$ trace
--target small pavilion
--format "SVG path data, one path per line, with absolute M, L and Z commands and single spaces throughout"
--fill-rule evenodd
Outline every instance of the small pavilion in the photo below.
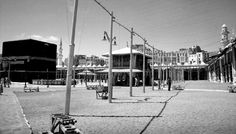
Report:
M 112 69 L 113 75 L 112 83 L 116 86 L 129 86 L 129 82 L 130 64 L 130 47 L 126 47 L 121 49 L 112 51 L 113 65 Z M 133 79 L 136 77 L 139 83 L 139 85 L 141 85 L 143 72 L 143 53 L 134 49 L 132 51 L 133 62 L 133 66 L 132 67 Z M 151 69 L 147 61 L 151 58 L 150 56 L 146 55 L 145 56 L 145 85 L 151 85 Z M 101 73 L 108 73 L 108 69 L 105 69 L 105 70 L 98 72 Z M 101 56 L 108 57 L 110 57 L 109 56 L 108 52 Z M 134 85 L 134 79 L 133 81 L 132 85 Z

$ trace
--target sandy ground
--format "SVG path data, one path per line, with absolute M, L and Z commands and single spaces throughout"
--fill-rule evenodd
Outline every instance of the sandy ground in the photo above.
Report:
M 129 97 L 129 88 L 125 87 L 114 87 L 113 103 L 108 103 L 108 100 L 98 100 L 96 99 L 94 90 L 87 90 L 82 87 L 71 88 L 72 90 L 70 109 L 70 113 L 77 121 L 76 126 L 86 134 L 108 134 L 112 133 L 119 134 L 139 134 L 143 133 L 147 134 L 166 133 L 194 133 L 221 134 L 223 133 L 232 134 L 236 133 L 236 94 L 231 94 L 227 92 L 218 92 L 184 91 L 177 91 L 177 90 L 169 92 L 165 90 L 156 90 L 152 91 L 150 86 L 146 88 L 146 93 L 143 93 L 142 87 L 137 87 L 133 88 L 133 97 Z M 42 92 L 24 93 L 16 87 L 15 92 L 34 132 L 45 131 L 49 130 L 51 123 L 50 115 L 54 113 L 64 113 L 65 97 L 65 87 L 51 87 L 48 89 L 41 89 Z

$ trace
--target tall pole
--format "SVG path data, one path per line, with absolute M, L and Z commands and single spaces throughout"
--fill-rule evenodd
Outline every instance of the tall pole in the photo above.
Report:
M 154 90 L 154 46 L 151 48 L 153 48 L 152 53 L 152 90 Z
M 146 40 L 144 40 L 143 49 L 143 82 L 142 80 L 143 84 L 143 93 L 145 93 L 145 48 Z
M 70 47 L 69 53 L 69 57 L 67 71 L 66 88 L 66 92 L 65 109 L 65 115 L 69 115 L 70 107 L 71 90 L 71 86 L 72 72 L 72 67 L 73 61 L 74 51 L 75 43 L 74 45 L 75 35 L 76 24 L 77 12 L 78 4 L 78 0 L 75 0 L 74 10 L 73 23 L 72 31 L 71 44 L 69 47 Z
M 76 83 L 75 80 L 76 82 L 75 77 L 75 70 L 76 66 L 74 64 L 73 69 L 73 86 L 74 88 Z
M 133 76 L 132 75 L 132 69 L 133 65 L 132 67 L 133 59 L 132 51 L 133 41 L 133 28 L 131 28 L 131 37 L 130 50 L 130 81 L 129 79 L 130 83 L 129 85 L 130 87 L 130 98 L 132 95 L 132 82 L 133 84 L 132 80 Z
M 112 49 L 113 34 L 113 25 L 114 19 L 113 12 L 111 12 L 111 21 L 110 36 L 110 44 L 109 59 L 109 69 L 108 80 L 109 78 L 108 83 L 108 98 L 110 104 L 112 101 L 112 68 L 113 64 Z

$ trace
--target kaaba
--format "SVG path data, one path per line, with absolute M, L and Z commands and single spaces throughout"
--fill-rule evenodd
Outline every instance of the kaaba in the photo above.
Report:
M 23 40 L 9 41 L 3 42 L 2 55 L 3 69 L 1 72 L 1 77 L 10 77 L 11 82 L 12 81 L 21 82 L 29 82 L 31 83 L 33 79 L 55 79 L 56 77 L 56 67 L 57 49 L 57 45 L 55 44 L 37 40 L 33 39 L 27 39 Z

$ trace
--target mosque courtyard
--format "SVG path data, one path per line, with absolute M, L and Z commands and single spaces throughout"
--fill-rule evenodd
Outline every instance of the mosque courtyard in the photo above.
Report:
M 108 103 L 108 100 L 96 99 L 95 92 L 94 90 L 88 90 L 82 86 L 77 86 L 73 88 L 71 94 L 70 115 L 77 120 L 76 127 L 80 129 L 83 133 L 90 134 L 108 134 L 112 133 L 117 134 L 129 134 L 138 134 L 175 133 L 193 133 L 197 134 L 202 133 L 211 134 L 209 133 L 220 134 L 224 133 L 229 134 L 236 133 L 236 98 L 235 94 L 227 92 L 226 85 L 219 85 L 205 81 L 197 81 L 195 82 L 185 82 L 186 88 L 185 90 L 173 90 L 169 92 L 166 88 L 159 90 L 156 86 L 153 91 L 151 87 L 145 87 L 146 92 L 143 94 L 143 87 L 133 87 L 133 97 L 129 97 L 129 87 L 114 87 L 112 103 Z M 55 87 L 51 86 L 47 88 L 40 87 L 40 92 L 24 93 L 22 88 L 12 87 L 23 109 L 23 111 L 34 133 L 46 131 L 50 130 L 51 122 L 50 114 L 64 113 L 65 101 L 65 87 Z M 218 87 L 218 89 L 211 85 Z

